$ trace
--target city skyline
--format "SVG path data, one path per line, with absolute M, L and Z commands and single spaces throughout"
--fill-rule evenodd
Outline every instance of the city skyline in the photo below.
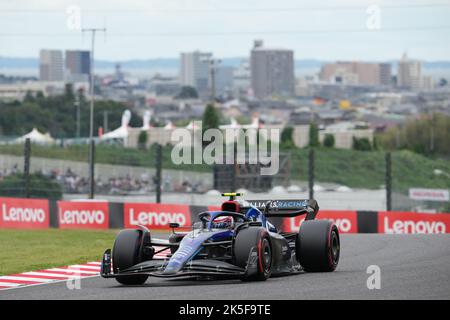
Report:
M 449 60 L 450 43 L 446 40 L 450 34 L 450 1 L 412 1 L 408 3 L 395 1 L 376 1 L 377 8 L 372 1 L 336 1 L 331 4 L 321 4 L 308 0 L 301 3 L 293 0 L 277 1 L 230 1 L 225 4 L 215 0 L 181 1 L 171 0 L 131 1 L 125 6 L 117 1 L 110 1 L 107 8 L 99 1 L 34 1 L 5 1 L 0 6 L 0 29 L 0 56 L 11 57 L 25 57 L 36 56 L 41 48 L 66 50 L 77 49 L 83 50 L 89 48 L 89 39 L 83 36 L 79 30 L 67 28 L 75 8 L 81 9 L 82 26 L 106 26 L 108 30 L 106 37 L 99 36 L 96 56 L 100 60 L 120 61 L 137 59 L 174 58 L 181 52 L 202 51 L 213 52 L 215 56 L 223 58 L 248 56 L 254 39 L 262 39 L 273 46 L 294 50 L 296 59 L 380 61 L 398 60 L 405 51 L 415 59 L 430 61 Z M 377 15 L 378 10 L 380 20 L 374 19 Z

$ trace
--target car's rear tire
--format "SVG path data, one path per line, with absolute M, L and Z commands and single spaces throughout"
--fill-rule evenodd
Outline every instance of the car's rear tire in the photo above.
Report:
M 328 220 L 308 220 L 310 221 L 305 221 L 301 224 L 299 233 L 296 240 L 296 257 L 303 269 L 308 272 L 330 272 L 335 270 L 339 262 L 340 248 L 340 241 L 338 229 L 334 223 Z
M 142 230 L 134 229 L 127 229 L 119 232 L 115 240 L 112 253 L 112 261 L 114 273 L 118 273 L 139 263 L 144 260 L 143 248 L 142 247 L 144 233 Z M 133 275 L 131 276 L 119 276 L 115 279 L 120 283 L 126 285 L 137 285 L 145 283 L 148 277 L 147 275 Z
M 255 273 L 245 275 L 241 280 L 248 281 L 263 281 L 268 279 L 271 275 L 272 259 L 272 251 L 269 234 L 264 228 L 258 227 L 251 227 L 240 230 L 234 241 L 234 253 L 235 265 L 245 268 L 249 259 L 250 253 L 253 248 L 256 248 L 257 252 L 257 269 Z

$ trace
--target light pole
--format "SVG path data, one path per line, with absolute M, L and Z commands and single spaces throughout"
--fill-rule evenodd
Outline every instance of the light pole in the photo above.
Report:
M 103 116 L 103 132 L 106 133 L 108 132 L 108 113 L 109 113 L 108 111 L 104 111 Z
M 79 94 L 78 92 L 75 99 L 76 115 L 76 138 L 79 139 L 80 137 L 80 103 Z
M 93 138 L 94 124 L 94 66 L 94 54 L 95 40 L 95 36 L 97 32 L 106 32 L 106 28 L 83 28 L 82 32 L 91 32 L 91 46 L 90 69 L 90 95 L 91 99 L 90 104 L 90 119 L 89 142 L 89 198 L 92 199 L 94 198 L 95 189 L 94 176 L 94 142 Z
M 209 68 L 211 83 L 211 95 L 210 100 L 211 98 L 211 102 L 214 106 L 216 95 L 216 71 L 217 67 L 221 62 L 221 60 L 219 59 L 207 58 L 209 59 L 205 59 L 208 64 L 209 64 Z

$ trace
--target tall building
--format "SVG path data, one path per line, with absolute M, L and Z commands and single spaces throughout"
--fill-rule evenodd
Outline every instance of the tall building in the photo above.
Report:
M 209 81 L 210 75 L 209 62 L 212 57 L 212 53 L 205 53 L 198 51 L 186 53 L 181 53 L 180 60 L 180 82 L 182 86 L 190 86 L 195 88 L 199 94 L 204 96 L 208 94 Z
M 254 42 L 254 46 L 251 52 L 251 83 L 254 95 L 258 98 L 265 98 L 276 95 L 285 96 L 292 96 L 294 93 L 295 80 L 294 73 L 294 54 L 292 50 L 276 48 L 270 48 L 264 47 L 263 43 L 260 39 Z
M 397 77 L 397 86 L 405 88 L 416 89 L 421 87 L 421 62 L 416 60 L 410 60 L 407 56 L 405 52 L 398 64 Z
M 84 82 L 89 81 L 90 71 L 90 51 L 72 50 L 66 50 L 65 56 L 66 79 L 69 81 L 80 82 L 78 81 Z
M 50 50 L 42 49 L 40 52 L 40 60 L 39 77 L 41 81 L 64 81 L 63 54 L 61 50 Z
M 391 81 L 391 65 L 388 63 L 378 63 L 356 62 L 342 62 L 331 63 L 323 65 L 319 74 L 319 79 L 331 83 L 351 85 L 389 85 Z
M 218 66 L 217 68 L 216 66 L 215 79 L 215 83 L 217 94 L 222 94 L 227 92 L 231 92 L 233 85 L 233 76 L 234 68 L 230 66 Z
M 248 59 L 243 59 L 240 64 L 233 72 L 233 86 L 234 90 L 237 95 L 242 94 L 248 94 L 249 90 L 251 87 L 251 78 L 250 63 Z

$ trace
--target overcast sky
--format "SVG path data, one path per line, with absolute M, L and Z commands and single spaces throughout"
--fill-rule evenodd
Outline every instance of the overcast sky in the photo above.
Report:
M 450 60 L 450 0 L 419 0 L 415 1 L 393 0 L 389 1 L 375 0 L 336 1 L 298 0 L 113 0 L 106 1 L 93 0 L 0 0 L 0 56 L 37 57 L 40 48 L 69 49 L 89 49 L 90 37 L 67 27 L 68 23 L 76 26 L 76 14 L 70 16 L 66 11 L 72 6 L 81 9 L 82 27 L 107 27 L 107 36 L 99 35 L 96 44 L 96 58 L 117 61 L 131 59 L 145 59 L 163 57 L 178 57 L 180 52 L 198 49 L 213 52 L 216 57 L 247 56 L 255 38 L 263 39 L 266 45 L 294 49 L 296 59 L 349 60 L 383 60 L 398 59 L 405 50 L 412 57 L 425 60 Z M 376 8 L 373 14 L 367 13 L 369 5 L 378 4 L 380 19 L 377 19 Z M 368 30 L 367 24 L 376 29 L 379 25 L 380 30 Z

